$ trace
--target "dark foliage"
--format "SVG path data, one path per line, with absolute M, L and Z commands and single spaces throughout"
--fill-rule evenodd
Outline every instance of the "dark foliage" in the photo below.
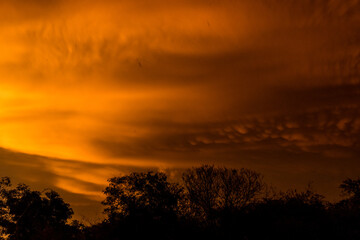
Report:
M 104 192 L 107 198 L 103 202 L 108 219 L 101 224 L 101 228 L 106 229 L 102 234 L 111 234 L 106 239 L 117 239 L 126 236 L 140 238 L 153 234 L 161 234 L 164 238 L 172 233 L 173 228 L 175 227 L 178 214 L 178 210 L 179 202 L 183 193 L 182 188 L 177 184 L 167 182 L 167 176 L 163 173 L 155 172 L 149 172 L 145 173 L 132 173 L 129 175 L 121 177 L 116 177 L 109 179 L 109 185 Z
M 9 178 L 2 178 L 0 182 L 0 224 L 3 237 L 7 235 L 8 239 L 22 240 L 33 239 L 78 239 L 101 240 L 136 239 L 170 239 L 174 240 L 193 239 L 236 239 L 251 240 L 264 239 L 273 240 L 297 239 L 317 240 L 340 239 L 351 240 L 360 239 L 360 179 L 347 179 L 339 186 L 346 198 L 334 204 L 326 202 L 323 197 L 315 192 L 309 187 L 306 191 L 300 192 L 292 190 L 271 195 L 263 193 L 265 185 L 260 174 L 247 169 L 231 169 L 205 165 L 201 167 L 189 169 L 184 172 L 182 184 L 168 182 L 166 174 L 157 172 L 134 173 L 109 179 L 109 185 L 104 191 L 106 198 L 102 203 L 107 216 L 104 221 L 87 227 L 78 221 L 68 222 L 73 213 L 69 205 L 63 201 L 57 193 L 51 190 L 40 192 L 30 190 L 28 186 L 21 184 L 12 188 Z
M 355 180 L 351 179 L 346 179 L 340 186 L 344 195 L 348 196 L 348 201 L 352 201 L 353 203 L 358 205 L 360 202 L 360 178 L 359 178 Z
M 1 233 L 2 237 L 7 236 L 7 239 L 15 240 L 36 239 L 49 239 L 49 235 L 53 239 L 72 239 L 77 230 L 66 224 L 73 214 L 73 212 L 69 204 L 65 203 L 58 193 L 52 190 L 46 190 L 42 192 L 32 191 L 26 184 L 20 184 L 13 188 L 9 178 L 5 177 L 1 179 L 0 186 L 0 210 L 1 214 L 0 219 Z
M 204 166 L 187 170 L 183 175 L 183 179 L 189 202 L 189 207 L 188 211 L 192 214 L 208 224 L 214 224 L 222 213 L 228 213 L 242 208 L 254 201 L 256 196 L 260 194 L 264 187 L 261 175 L 253 171 L 246 169 L 230 169 L 204 165 Z
M 149 218 L 152 220 L 168 220 L 175 217 L 177 213 L 178 202 L 182 193 L 182 188 L 177 184 L 169 183 L 167 180 L 167 176 L 163 173 L 158 173 L 149 172 L 145 173 L 132 173 L 129 175 L 122 177 L 116 177 L 109 179 L 109 185 L 105 190 L 106 199 L 101 203 L 106 206 L 105 211 L 108 214 L 110 222 L 116 218 L 120 219 L 131 218 Z

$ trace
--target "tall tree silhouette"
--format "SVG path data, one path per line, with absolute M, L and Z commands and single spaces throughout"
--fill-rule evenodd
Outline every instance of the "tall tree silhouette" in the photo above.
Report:
M 190 203 L 191 211 L 204 220 L 209 221 L 220 211 L 230 211 L 235 209 L 239 209 L 245 206 L 250 202 L 263 190 L 264 186 L 261 175 L 260 174 L 248 169 L 230 169 L 223 167 L 217 167 L 206 165 L 201 166 L 201 167 L 189 169 L 183 174 L 183 179 Z

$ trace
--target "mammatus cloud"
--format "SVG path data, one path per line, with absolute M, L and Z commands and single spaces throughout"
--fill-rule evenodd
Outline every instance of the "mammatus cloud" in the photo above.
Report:
M 253 168 L 264 173 L 273 183 L 283 187 L 304 185 L 313 179 L 321 191 L 329 194 L 343 178 L 357 174 L 359 151 L 359 116 L 360 84 L 359 75 L 360 37 L 358 29 L 360 25 L 360 0 L 344 1 L 277 1 L 269 0 L 247 1 L 178 1 L 170 4 L 161 0 L 149 1 L 47 1 L 34 0 L 1 2 L 0 13 L 0 131 L 0 147 L 29 154 L 13 157 L 7 149 L 0 157 L 9 175 L 20 176 L 19 172 L 27 172 L 22 180 L 40 182 L 51 175 L 50 185 L 81 197 L 94 200 L 101 198 L 95 193 L 104 186 L 106 178 L 132 169 L 143 168 L 177 169 L 204 163 L 212 163 Z

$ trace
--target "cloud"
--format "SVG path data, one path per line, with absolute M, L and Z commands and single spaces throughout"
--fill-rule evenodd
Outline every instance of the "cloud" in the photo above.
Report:
M 100 203 L 105 197 L 102 193 L 107 184 L 106 180 L 111 177 L 129 173 L 135 171 L 144 171 L 144 168 L 138 167 L 115 164 L 110 164 L 92 163 L 81 161 L 66 159 L 52 158 L 38 155 L 34 155 L 17 152 L 2 148 L 0 148 L 0 176 L 9 176 L 13 184 L 24 183 L 28 185 L 34 190 L 42 191 L 43 189 L 50 188 L 59 192 L 64 201 L 69 202 L 74 210 L 76 218 L 88 221 L 97 221 L 103 218 L 102 213 L 103 209 Z
M 1 20 L 0 59 L 0 146 L 27 154 L 18 155 L 2 149 L 2 156 L 12 161 L 2 160 L 11 175 L 17 176 L 28 171 L 21 180 L 41 183 L 42 179 L 49 179 L 50 184 L 83 200 L 94 197 L 110 175 L 143 168 L 180 169 L 196 164 L 210 163 L 250 167 L 263 172 L 281 186 L 281 181 L 298 184 L 314 179 L 319 180 L 324 190 L 336 185 L 334 180 L 326 186 L 325 180 L 351 176 L 358 165 L 360 117 L 358 112 L 360 91 L 359 70 L 360 45 L 358 29 L 360 22 L 358 14 L 360 4 L 359 0 L 343 1 L 280 1 L 268 0 L 246 1 L 190 1 L 186 0 L 167 3 L 161 0 L 149 1 L 33 1 L 2 1 L 0 9 Z M 73 161 L 59 159 L 78 159 Z

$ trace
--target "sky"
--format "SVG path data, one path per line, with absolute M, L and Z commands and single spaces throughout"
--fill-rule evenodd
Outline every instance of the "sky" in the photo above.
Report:
M 339 199 L 338 185 L 346 178 L 360 175 L 360 0 L 171 0 L 72 1 L 58 0 L 0 0 L 0 176 L 9 176 L 16 182 L 24 182 L 39 189 L 49 187 L 58 190 L 79 216 L 90 221 L 100 216 L 102 195 L 107 179 L 134 171 L 157 170 L 167 172 L 173 178 L 180 176 L 182 169 L 207 164 L 239 168 L 250 168 L 263 174 L 265 181 L 279 189 L 303 188 L 311 182 L 315 190 L 325 195 L 329 201 Z

